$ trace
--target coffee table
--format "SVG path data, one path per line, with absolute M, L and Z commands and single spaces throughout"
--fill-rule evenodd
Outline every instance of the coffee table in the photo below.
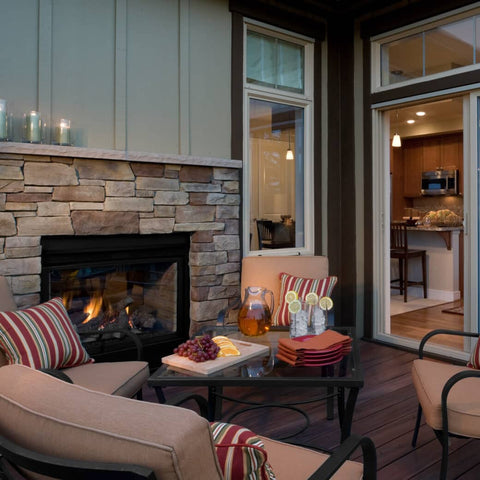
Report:
M 354 328 L 333 328 L 341 333 L 352 337 L 352 351 L 338 362 L 332 365 L 319 367 L 294 367 L 276 358 L 279 337 L 289 337 L 289 332 L 284 330 L 273 330 L 261 336 L 255 337 L 243 336 L 236 327 L 205 328 L 202 333 L 207 333 L 213 336 L 222 334 L 238 340 L 266 344 L 269 348 L 268 354 L 249 359 L 208 375 L 204 375 L 170 366 L 164 364 L 148 378 L 148 385 L 154 388 L 160 403 L 166 403 L 162 388 L 168 386 L 197 386 L 208 387 L 208 420 L 212 421 L 221 419 L 223 399 L 236 400 L 223 395 L 223 387 L 258 387 L 279 388 L 283 387 L 326 388 L 327 395 L 307 401 L 310 402 L 336 397 L 342 442 L 350 435 L 355 405 L 359 391 L 364 383 L 357 342 Z M 306 416 L 306 425 L 302 431 L 308 426 L 308 416 L 293 405 L 283 404 L 250 404 L 249 408 L 270 407 L 275 406 L 294 409 Z M 311 391 L 307 394 L 310 399 Z M 225 421 L 230 421 L 231 417 Z

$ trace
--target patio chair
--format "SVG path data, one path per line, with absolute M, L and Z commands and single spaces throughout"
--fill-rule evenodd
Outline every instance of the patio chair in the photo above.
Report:
M 79 479 L 140 479 L 177 480 L 184 479 L 207 480 L 240 478 L 227 475 L 229 463 L 222 463 L 220 452 L 225 448 L 234 448 L 242 459 L 260 450 L 267 454 L 264 458 L 279 480 L 325 480 L 333 477 L 337 480 L 350 480 L 359 479 L 372 480 L 376 478 L 376 455 L 374 443 L 367 437 L 351 436 L 331 455 L 252 434 L 261 444 L 255 441 L 253 450 L 245 443 L 241 444 L 233 440 L 222 443 L 209 422 L 192 410 L 180 407 L 139 401 L 105 394 L 74 385 L 22 365 L 10 365 L 0 369 L 0 464 L 5 472 L 12 472 L 17 475 L 5 478 L 32 478 L 31 472 L 38 472 L 58 478 Z M 363 451 L 363 463 L 347 459 L 359 446 Z M 245 463 L 241 463 L 232 469 L 243 477 Z M 28 470 L 18 477 L 17 466 Z M 239 426 L 224 425 L 235 430 Z
M 135 345 L 136 351 L 136 360 L 129 361 L 84 363 L 60 370 L 60 375 L 69 377 L 73 383 L 95 390 L 110 394 L 131 397 L 136 396 L 138 400 L 142 398 L 142 388 L 149 376 L 149 364 L 142 360 L 142 344 L 136 335 L 126 330 L 111 330 L 106 332 L 98 332 L 99 341 L 102 341 L 103 335 L 116 333 L 123 335 Z M 17 312 L 18 310 L 8 283 L 5 277 L 0 276 L 0 312 Z M 7 357 L 3 351 L 0 340 L 0 367 L 8 364 Z M 91 333 L 86 335 L 91 337 Z
M 424 414 L 426 422 L 433 430 L 442 447 L 442 455 L 440 479 L 445 480 L 447 476 L 449 437 L 480 438 L 480 410 L 478 400 L 480 396 L 480 370 L 460 365 L 453 365 L 443 362 L 433 361 L 424 359 L 424 349 L 426 342 L 436 335 L 451 335 L 478 338 L 480 333 L 438 329 L 430 332 L 422 338 L 419 348 L 419 358 L 413 361 L 412 372 L 413 382 L 419 402 L 416 422 L 411 446 L 416 446 L 422 414 Z M 478 345 L 475 350 L 478 358 Z

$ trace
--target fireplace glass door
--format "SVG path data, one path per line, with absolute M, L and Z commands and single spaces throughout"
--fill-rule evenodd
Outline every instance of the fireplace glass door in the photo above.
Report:
M 136 235 L 69 237 L 43 237 L 42 242 L 42 299 L 61 297 L 73 323 L 80 332 L 110 329 L 130 329 L 137 333 L 152 335 L 173 334 L 184 336 L 188 330 L 189 283 L 188 268 L 189 236 L 172 234 L 168 235 Z

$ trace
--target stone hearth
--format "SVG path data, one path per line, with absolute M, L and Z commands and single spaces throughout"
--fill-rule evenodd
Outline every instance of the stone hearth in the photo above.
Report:
M 23 308 L 40 302 L 41 279 L 41 237 L 47 235 L 71 235 L 166 234 L 174 232 L 191 232 L 190 265 L 190 306 L 191 332 L 205 322 L 215 321 L 218 311 L 226 307 L 240 295 L 239 181 L 241 161 L 141 153 L 9 143 L 0 144 L 0 275 L 6 276 L 11 286 L 18 306 Z

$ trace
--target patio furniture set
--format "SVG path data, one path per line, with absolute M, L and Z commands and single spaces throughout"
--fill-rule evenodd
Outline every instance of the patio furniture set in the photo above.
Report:
M 0 442 L 0 472 L 7 478 L 35 478 L 35 472 L 57 478 L 235 479 L 240 478 L 281 479 L 376 478 L 376 452 L 372 439 L 351 433 L 356 400 L 363 381 L 357 339 L 353 328 L 328 327 L 349 339 L 350 350 L 334 361 L 299 367 L 278 360 L 278 343 L 289 336 L 288 328 L 274 328 L 259 337 L 246 336 L 238 331 L 237 324 L 224 322 L 232 313 L 223 311 L 217 326 L 206 327 L 203 333 L 227 335 L 234 341 L 268 346 L 261 355 L 239 360 L 209 375 L 164 364 L 150 375 L 148 364 L 142 360 L 101 363 L 93 362 L 68 323 L 68 315 L 57 298 L 26 310 L 17 310 L 7 282 L 0 277 L 0 321 L 14 326 L 10 336 L 0 330 L 1 347 L 7 350 L 0 361 Z M 328 418 L 333 418 L 333 398 L 336 398 L 341 444 L 333 453 L 321 452 L 259 435 L 233 422 L 235 416 L 223 419 L 222 400 L 235 400 L 225 395 L 224 389 L 231 386 L 281 388 L 286 386 L 304 388 L 313 401 L 326 401 Z M 246 257 L 242 263 L 242 288 L 256 284 L 272 290 L 275 299 L 282 299 L 284 285 L 279 280 L 279 274 L 285 272 L 303 279 L 328 278 L 328 260 L 324 257 Z M 439 407 L 426 386 L 418 398 L 429 423 Z M 309 424 L 308 416 L 295 406 L 282 401 L 266 405 L 248 401 L 246 408 L 292 408 L 305 417 L 305 429 Z M 22 333 L 22 326 L 35 324 L 48 325 L 47 331 L 63 330 L 55 345 L 44 340 L 48 335 L 44 327 Z M 168 386 L 182 386 L 186 394 L 170 406 L 162 389 Z M 146 384 L 155 389 L 160 403 L 141 402 L 141 389 Z M 422 383 L 421 359 L 414 363 L 414 383 L 418 390 Z M 196 401 L 200 415 L 181 406 L 187 399 Z M 207 387 L 207 398 L 188 392 L 192 386 Z M 444 447 L 444 458 L 448 458 L 448 428 L 440 436 Z M 348 460 L 357 449 L 362 448 L 363 462 Z M 28 337 L 22 345 L 15 344 L 16 334 Z M 462 414 L 480 415 L 474 410 L 469 412 L 457 412 L 459 422 Z M 458 434 L 466 433 L 458 430 L 450 430 Z M 312 396 L 311 391 L 323 393 Z

